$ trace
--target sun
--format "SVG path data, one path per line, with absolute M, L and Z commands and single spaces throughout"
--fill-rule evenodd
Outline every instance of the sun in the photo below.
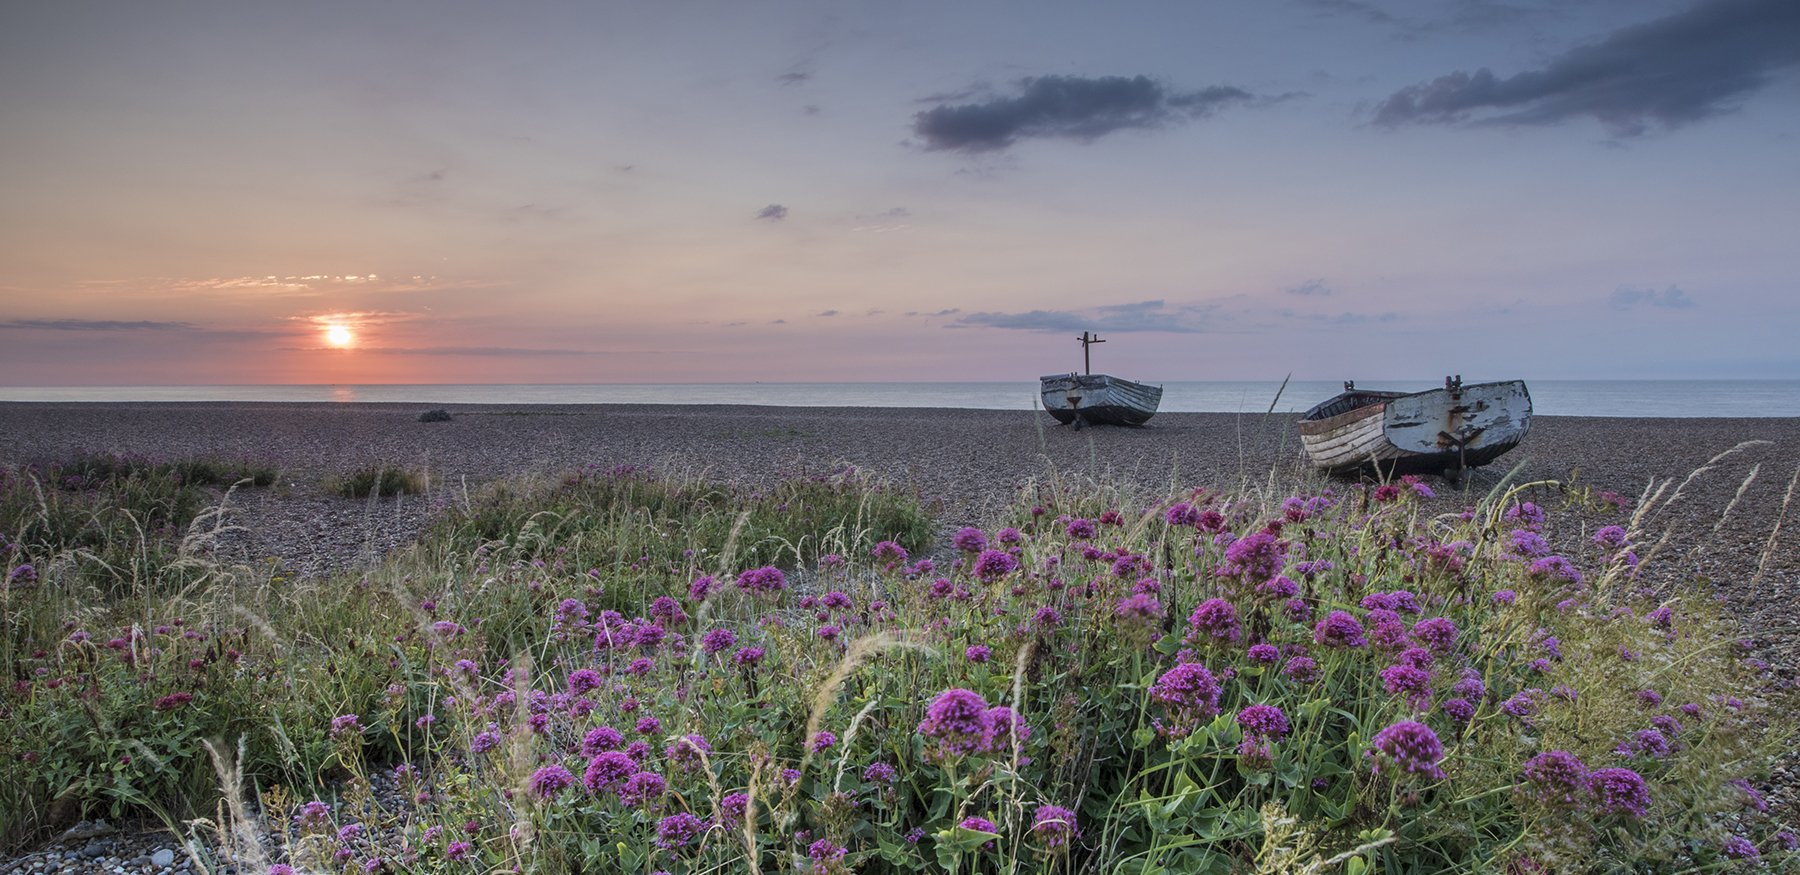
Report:
M 342 348 L 350 346 L 355 341 L 355 335 L 347 326 L 339 324 L 331 324 L 326 327 L 325 334 L 326 341 L 332 346 Z

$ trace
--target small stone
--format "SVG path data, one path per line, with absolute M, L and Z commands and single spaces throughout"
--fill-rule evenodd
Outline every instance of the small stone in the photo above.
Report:
M 150 864 L 158 868 L 167 868 L 173 864 L 175 856 L 173 851 L 166 848 L 155 850 L 150 856 Z
M 94 840 L 85 845 L 80 852 L 82 857 L 90 859 L 95 859 L 104 856 L 110 849 L 112 843 L 102 840 Z

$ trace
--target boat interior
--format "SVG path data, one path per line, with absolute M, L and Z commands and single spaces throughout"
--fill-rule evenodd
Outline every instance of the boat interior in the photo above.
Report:
M 1394 399 L 1409 394 L 1404 392 L 1350 389 L 1314 407 L 1305 414 L 1303 420 L 1315 420 L 1324 419 L 1374 404 Z

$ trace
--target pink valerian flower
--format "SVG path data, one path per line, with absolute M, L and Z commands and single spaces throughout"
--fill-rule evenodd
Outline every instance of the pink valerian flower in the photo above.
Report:
M 1560 807 L 1574 807 L 1586 796 L 1588 787 L 1588 770 L 1579 758 L 1566 751 L 1553 750 L 1540 753 L 1526 762 L 1523 769 L 1524 778 L 1529 785 L 1528 795 L 1542 804 Z
M 814 735 L 809 745 L 809 749 L 814 753 L 822 753 L 835 745 L 838 739 L 834 732 L 821 730 Z
M 952 539 L 953 546 L 960 551 L 973 554 L 979 553 L 987 547 L 987 538 L 981 529 L 974 527 L 963 527 L 956 532 Z
M 538 769 L 529 778 L 528 785 L 532 793 L 540 799 L 550 800 L 572 785 L 575 780 L 574 776 L 564 767 L 559 764 L 552 764 Z
M 1249 646 L 1245 656 L 1249 662 L 1261 665 L 1272 665 L 1280 660 L 1280 649 L 1275 645 L 1264 642 Z
M 842 863 L 849 849 L 826 838 L 821 838 L 808 845 L 808 857 L 811 862 L 811 872 L 815 875 L 834 875 L 843 870 Z
M 1233 541 L 1225 550 L 1225 564 L 1216 572 L 1221 576 L 1240 577 L 1252 583 L 1258 583 L 1268 580 L 1281 572 L 1285 564 L 1289 545 L 1266 529 Z
M 863 782 L 877 784 L 892 784 L 897 780 L 898 774 L 893 766 L 884 762 L 875 762 L 868 765 L 862 773 Z
M 1537 559 L 1531 563 L 1528 570 L 1530 575 L 1536 578 L 1579 584 L 1583 579 L 1579 570 L 1563 556 L 1550 555 Z
M 1332 612 L 1315 626 L 1314 642 L 1322 646 L 1336 648 L 1361 648 L 1367 645 L 1363 627 L 1355 617 L 1344 611 L 1339 610 Z
M 760 647 L 745 647 L 737 650 L 733 657 L 733 662 L 739 666 L 750 667 L 757 665 L 762 661 L 765 655 L 764 649 Z
M 1069 538 L 1079 540 L 1091 540 L 1097 535 L 1097 529 L 1095 524 L 1092 520 L 1077 518 L 1068 521 L 1065 531 Z
M 446 848 L 445 854 L 446 858 L 452 861 L 461 861 L 467 858 L 474 849 L 472 843 L 460 840 L 451 842 Z M 270 875 L 274 875 L 273 870 Z
M 665 850 L 675 850 L 687 847 L 710 828 L 709 824 L 691 813 L 681 812 L 662 818 L 658 823 L 656 829 L 656 845 Z
M 1188 736 L 1201 722 L 1217 715 L 1221 687 L 1211 672 L 1199 663 L 1182 663 L 1164 673 L 1150 689 L 1151 698 L 1165 706 L 1169 720 L 1166 724 L 1158 720 L 1158 729 L 1165 735 L 1179 738 Z
M 1542 508 L 1529 501 L 1516 504 L 1509 508 L 1505 514 L 1506 519 L 1519 521 L 1526 525 L 1534 527 L 1541 526 L 1545 521 L 1546 515 Z
M 1761 857 L 1758 849 L 1750 840 L 1738 835 L 1731 835 L 1726 838 L 1721 846 L 1721 852 L 1725 857 L 1733 859 L 1757 860 Z
M 589 757 L 593 757 L 603 752 L 618 749 L 624 742 L 623 735 L 612 727 L 602 725 L 590 729 L 583 737 L 581 745 L 582 755 Z
M 1305 655 L 1298 655 L 1289 659 L 1282 669 L 1282 676 L 1299 683 L 1308 684 L 1317 681 L 1322 675 L 1316 661 Z
M 1257 585 L 1255 590 L 1259 599 L 1285 599 L 1297 596 L 1299 592 L 1298 584 L 1284 575 L 1279 574 Z
M 1273 769 L 1275 758 L 1273 746 L 1268 738 L 1256 735 L 1246 734 L 1235 748 L 1241 767 L 1251 772 L 1265 772 Z
M 883 566 L 884 570 L 891 570 L 907 562 L 909 556 L 907 551 L 895 541 L 889 540 L 884 540 L 875 545 L 871 552 L 872 557 Z
M 570 673 L 567 680 L 569 692 L 579 695 L 601 687 L 602 680 L 599 673 L 591 669 L 576 669 Z
M 1360 602 L 1360 607 L 1368 611 L 1386 611 L 1398 614 L 1402 613 L 1417 614 L 1421 612 L 1415 594 L 1406 590 L 1396 590 L 1391 592 L 1377 592 L 1366 595 Z
M 1034 813 L 1030 830 L 1032 838 L 1046 849 L 1059 853 L 1067 850 L 1072 840 L 1080 836 L 1074 811 L 1060 806 L 1047 804 L 1038 806 Z
M 1614 550 L 1620 550 L 1629 546 L 1629 537 L 1627 531 L 1622 527 L 1615 525 L 1610 525 L 1601 528 L 1595 532 L 1592 538 L 1593 543 Z
M 1379 754 L 1374 768 L 1378 774 L 1385 763 L 1406 773 L 1441 779 L 1446 776 L 1438 765 L 1444 755 L 1442 743 L 1429 727 L 1416 721 L 1399 721 L 1378 732 L 1373 741 L 1375 753 Z
M 357 714 L 352 713 L 334 717 L 330 725 L 329 736 L 334 739 L 349 735 L 360 735 L 363 730 Z
M 1389 610 L 1378 609 L 1368 612 L 1368 638 L 1370 645 L 1379 650 L 1392 651 L 1403 649 L 1406 642 L 1407 632 L 1406 625 L 1396 612 Z
M 737 643 L 737 637 L 732 630 L 723 627 L 710 630 L 702 636 L 701 644 L 703 652 L 709 655 L 716 654 L 732 647 Z
M 1241 632 L 1237 610 L 1230 602 L 1217 598 L 1213 598 L 1199 604 L 1189 618 L 1190 633 L 1187 639 L 1193 643 L 1232 643 L 1240 640 Z
M 985 582 L 994 582 L 1018 569 L 1018 560 L 1007 552 L 995 550 L 987 550 L 980 553 L 974 563 L 973 570 L 976 576 Z
M 1601 815 L 1626 815 L 1632 818 L 1641 818 L 1647 814 L 1651 803 L 1648 787 L 1640 775 L 1629 768 L 1605 768 L 1589 773 L 1587 784 L 1588 791 L 1593 800 L 1596 812 Z
M 1548 555 L 1551 549 L 1547 541 L 1537 532 L 1527 529 L 1517 529 L 1509 533 L 1507 549 L 1516 555 L 1528 558 L 1534 558 Z
M 1002 705 L 990 708 L 987 717 L 993 744 L 1011 747 L 1015 736 L 1021 745 L 1032 735 L 1031 727 L 1010 707 Z
M 1416 475 L 1403 475 L 1402 484 L 1410 490 L 1416 497 L 1426 499 L 1435 498 L 1435 492 Z
M 1278 741 L 1285 737 L 1290 730 L 1288 718 L 1279 706 L 1267 704 L 1253 704 L 1241 710 L 1236 719 L 1246 734 Z
M 1457 697 L 1444 700 L 1440 706 L 1446 715 L 1459 725 L 1465 725 L 1475 716 L 1476 706 L 1467 699 Z
M 159 698 L 153 705 L 155 711 L 170 711 L 181 707 L 192 701 L 194 694 L 189 692 L 177 692 Z
M 703 601 L 718 586 L 713 576 L 707 575 L 695 579 L 689 586 L 688 595 L 691 601 Z
M 592 757 L 589 761 L 583 776 L 583 783 L 589 792 L 596 795 L 620 788 L 638 769 L 638 763 L 632 756 L 620 751 L 604 751 Z
M 985 645 L 970 645 L 965 650 L 965 658 L 972 663 L 981 664 L 988 662 L 992 654 L 991 648 Z
M 639 808 L 644 807 L 662 798 L 666 790 L 666 781 L 658 774 L 646 771 L 639 771 L 630 776 L 617 790 L 618 799 L 628 807 Z
M 1454 622 L 1450 618 L 1441 616 L 1422 620 L 1414 624 L 1410 634 L 1413 639 L 1425 645 L 1432 652 L 1439 655 L 1447 655 L 1454 651 L 1458 635 L 1458 630 Z
M 788 586 L 785 576 L 779 569 L 772 566 L 765 566 L 760 568 L 748 570 L 739 574 L 736 583 L 739 589 L 754 595 L 772 595 L 780 592 Z
M 1425 696 L 1431 690 L 1431 675 L 1429 671 L 1409 664 L 1388 665 L 1381 673 L 1385 689 L 1390 695 L 1403 696 L 1414 699 Z
M 939 693 L 928 707 L 925 718 L 916 729 L 932 744 L 928 756 L 941 761 L 990 750 L 993 729 L 989 706 L 981 696 L 967 689 L 953 688 Z
M 664 749 L 664 761 L 687 771 L 700 764 L 704 756 L 712 753 L 713 749 L 704 736 L 697 734 L 686 734 Z
M 1200 516 L 1200 511 L 1187 502 L 1177 502 L 1169 507 L 1163 516 L 1168 526 L 1175 527 L 1191 528 L 1197 526 Z
M 958 824 L 960 828 L 976 832 L 998 834 L 998 827 L 990 820 L 977 816 L 967 817 Z M 990 841 L 982 845 L 983 850 L 995 850 L 996 842 Z

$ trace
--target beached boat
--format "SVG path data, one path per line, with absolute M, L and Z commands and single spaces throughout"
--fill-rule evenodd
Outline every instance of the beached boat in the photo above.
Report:
M 1315 467 L 1335 474 L 1368 469 L 1385 476 L 1400 473 L 1441 473 L 1455 480 L 1468 469 L 1485 465 L 1520 444 L 1529 430 L 1532 405 L 1525 383 L 1515 380 L 1464 385 L 1459 376 L 1446 379 L 1444 388 L 1412 393 L 1358 389 L 1347 381 L 1344 392 L 1308 410 L 1299 423 L 1300 439 Z
M 1090 424 L 1142 426 L 1155 414 L 1160 402 L 1162 388 L 1103 374 L 1091 374 L 1090 345 L 1106 342 L 1086 332 L 1080 337 L 1084 351 L 1084 367 L 1089 373 L 1048 375 L 1040 378 L 1040 393 L 1044 409 L 1061 424 L 1072 424 L 1077 428 Z

